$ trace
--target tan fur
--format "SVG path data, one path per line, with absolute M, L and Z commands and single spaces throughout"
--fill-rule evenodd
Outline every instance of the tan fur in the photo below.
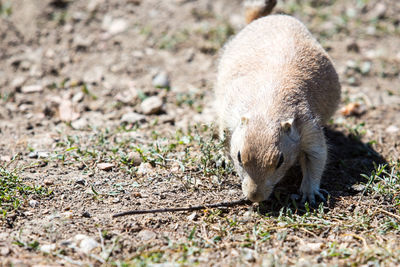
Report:
M 267 199 L 275 185 L 284 175 L 290 166 L 299 161 L 302 167 L 303 181 L 300 189 L 303 194 L 303 202 L 306 198 L 313 203 L 316 195 L 322 197 L 319 191 L 320 180 L 326 163 L 327 151 L 322 125 L 327 122 L 335 111 L 340 99 L 340 86 L 336 72 L 328 55 L 313 37 L 302 23 L 292 17 L 284 15 L 271 15 L 252 22 L 246 27 L 230 42 L 225 46 L 219 63 L 216 90 L 216 106 L 219 116 L 220 136 L 226 139 L 226 147 L 229 155 L 233 161 L 239 174 L 243 180 L 242 187 L 244 193 L 251 201 L 261 201 Z M 281 154 L 284 158 L 282 167 L 276 168 Z M 237 162 L 239 150 L 241 155 L 242 163 Z

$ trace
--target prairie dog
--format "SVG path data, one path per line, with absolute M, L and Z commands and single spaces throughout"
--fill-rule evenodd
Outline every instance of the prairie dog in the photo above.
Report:
M 275 186 L 283 177 L 288 169 L 298 161 L 301 166 L 303 177 L 300 189 L 303 204 L 307 199 L 311 204 L 315 204 L 315 195 L 325 200 L 320 191 L 320 180 L 325 167 L 327 156 L 327 147 L 322 127 L 334 113 L 340 100 L 340 86 L 337 74 L 328 55 L 303 24 L 295 18 L 285 15 L 270 15 L 254 21 L 237 34 L 224 48 L 219 62 L 216 89 L 216 109 L 219 116 L 218 120 L 220 137 L 225 140 L 226 150 L 242 180 L 242 189 L 245 196 L 253 202 L 259 202 L 267 199 Z

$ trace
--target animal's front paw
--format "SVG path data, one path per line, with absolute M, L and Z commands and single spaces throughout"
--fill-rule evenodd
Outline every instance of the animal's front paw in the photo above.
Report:
M 302 191 L 301 194 L 301 204 L 303 205 L 307 202 L 313 207 L 317 206 L 316 205 L 316 197 L 318 197 L 319 198 L 321 202 L 326 202 L 326 199 L 329 194 L 328 191 L 327 191 L 323 189 L 317 189 L 313 190 L 307 191 Z

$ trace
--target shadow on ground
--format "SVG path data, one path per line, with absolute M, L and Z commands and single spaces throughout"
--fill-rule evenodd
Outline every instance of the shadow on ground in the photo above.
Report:
M 369 175 L 375 170 L 375 166 L 386 163 L 385 159 L 368 144 L 361 142 L 357 136 L 351 135 L 345 135 L 341 132 L 330 129 L 326 129 L 325 133 L 329 149 L 329 160 L 324 173 L 321 183 L 321 188 L 327 190 L 331 196 L 326 208 L 330 209 L 334 207 L 337 199 L 344 196 L 352 196 L 362 192 L 355 185 L 368 182 L 361 174 Z M 302 175 L 300 166 L 295 166 L 288 171 L 284 180 L 278 184 L 271 199 L 262 203 L 256 207 L 260 213 L 278 213 L 284 207 L 297 209 L 296 204 L 289 198 L 293 194 L 297 194 L 300 187 Z

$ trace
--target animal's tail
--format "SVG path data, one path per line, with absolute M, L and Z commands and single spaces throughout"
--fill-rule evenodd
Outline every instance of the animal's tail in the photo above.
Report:
M 244 2 L 246 23 L 248 24 L 257 19 L 261 17 L 266 16 L 271 13 L 272 10 L 275 6 L 277 2 L 276 0 L 245 0 Z

